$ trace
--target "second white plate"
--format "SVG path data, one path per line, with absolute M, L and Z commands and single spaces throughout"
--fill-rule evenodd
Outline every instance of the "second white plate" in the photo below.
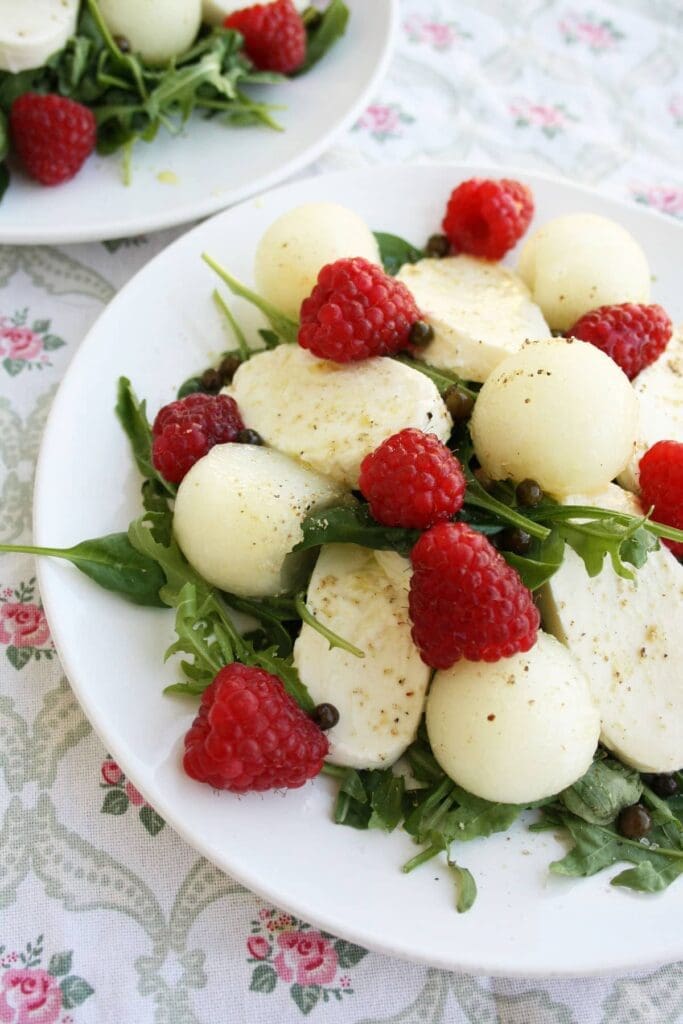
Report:
M 58 650 L 78 698 L 109 751 L 156 809 L 187 841 L 230 874 L 272 902 L 336 934 L 381 951 L 448 968 L 507 975 L 579 975 L 626 970 L 683 958 L 683 882 L 656 896 L 641 896 L 609 886 L 609 872 L 582 881 L 549 876 L 548 865 L 565 847 L 549 834 L 531 834 L 521 825 L 509 833 L 462 845 L 456 856 L 476 877 L 480 896 L 469 914 L 457 915 L 448 870 L 434 862 L 405 877 L 399 866 L 416 851 L 406 833 L 360 832 L 332 824 L 333 785 L 324 777 L 296 792 L 235 797 L 192 782 L 181 771 L 182 738 L 195 712 L 191 703 L 162 696 L 162 687 L 175 680 L 172 666 L 163 664 L 163 653 L 172 638 L 172 612 L 138 609 L 103 591 L 65 564 L 47 560 L 40 562 L 41 591 Z M 438 227 L 449 191 L 464 177 L 500 175 L 500 168 L 407 166 L 366 170 L 294 183 L 220 214 L 183 237 L 144 268 L 110 304 L 75 356 L 55 401 L 42 446 L 35 491 L 35 532 L 38 545 L 63 545 L 123 529 L 139 511 L 139 479 L 113 411 L 116 377 L 127 374 L 152 413 L 173 398 L 179 382 L 209 363 L 226 344 L 224 330 L 210 296 L 216 280 L 199 257 L 205 249 L 245 281 L 250 279 L 254 251 L 260 235 L 277 215 L 304 201 L 334 200 L 354 208 L 375 229 L 397 232 L 418 245 Z M 679 272 L 683 246 L 683 229 L 671 221 L 564 182 L 524 173 L 536 199 L 535 225 L 561 213 L 585 210 L 614 217 L 633 233 L 645 249 L 655 278 L 654 296 L 676 320 L 683 317 Z

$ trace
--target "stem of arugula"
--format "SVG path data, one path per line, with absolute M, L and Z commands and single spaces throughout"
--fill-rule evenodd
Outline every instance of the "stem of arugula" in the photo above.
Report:
M 635 521 L 636 517 L 613 510 L 589 506 L 581 506 L 577 505 L 565 506 L 559 505 L 533 512 L 535 521 L 539 522 L 556 520 L 589 519 L 598 520 L 611 519 L 625 525 L 630 525 Z M 643 527 L 657 536 L 683 543 L 683 531 L 656 522 L 649 519 L 642 523 Z
M 435 857 L 444 848 L 440 845 L 432 844 L 401 867 L 403 873 L 408 873 Z
M 303 594 L 298 594 L 295 599 L 295 608 L 302 621 L 306 623 L 327 639 L 331 649 L 339 648 L 344 650 L 359 658 L 365 658 L 365 653 L 347 641 L 340 637 L 335 633 L 317 620 L 307 607 L 305 601 Z

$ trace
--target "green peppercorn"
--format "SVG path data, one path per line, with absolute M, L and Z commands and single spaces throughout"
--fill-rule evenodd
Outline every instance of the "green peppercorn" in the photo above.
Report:
M 410 344 L 416 347 L 424 347 L 434 338 L 434 331 L 432 326 L 421 320 L 414 322 L 410 330 L 408 339 Z
M 244 428 L 238 432 L 235 439 L 237 443 L 256 445 L 263 445 L 264 443 L 263 439 L 259 433 L 254 430 L 248 428 Z
M 532 508 L 538 506 L 544 498 L 544 492 L 538 483 L 531 479 L 525 479 L 516 487 L 516 495 L 517 501 L 520 506 Z
M 638 803 L 622 809 L 617 819 L 617 831 L 623 836 L 628 839 L 637 840 L 643 838 L 650 832 L 653 822 L 650 814 L 648 810 L 643 804 Z
M 221 389 L 223 382 L 222 377 L 219 371 L 213 368 L 209 368 L 203 372 L 200 378 L 201 390 L 210 394 L 217 394 Z
M 458 385 L 454 384 L 444 393 L 443 398 L 445 404 L 454 422 L 463 422 L 469 419 L 472 413 L 474 407 L 475 401 L 473 397 L 462 390 Z
M 502 550 L 509 551 L 515 554 L 524 555 L 528 553 L 532 545 L 533 541 L 531 535 L 519 528 L 510 527 L 505 529 L 497 535 L 498 545 Z
M 445 234 L 432 234 L 429 238 L 425 247 L 425 252 L 428 257 L 435 258 L 443 258 L 449 255 L 450 251 L 450 242 L 448 238 Z
M 223 358 L 218 367 L 218 372 L 220 373 L 223 385 L 225 385 L 231 382 L 237 370 L 241 364 L 241 360 L 236 356 L 230 355 Z
M 324 731 L 333 728 L 338 722 L 340 717 L 338 709 L 330 703 L 321 703 L 314 708 L 311 716 L 320 729 Z

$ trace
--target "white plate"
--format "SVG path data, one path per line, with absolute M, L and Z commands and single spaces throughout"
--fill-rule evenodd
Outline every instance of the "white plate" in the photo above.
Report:
M 457 858 L 476 876 L 480 896 L 470 913 L 457 915 L 449 874 L 434 862 L 405 877 L 398 868 L 416 850 L 405 833 L 360 832 L 331 823 L 333 785 L 324 777 L 298 791 L 237 798 L 190 781 L 179 768 L 182 737 L 194 713 L 189 703 L 160 695 L 175 674 L 161 659 L 172 634 L 172 612 L 138 609 L 103 591 L 63 563 L 43 559 L 40 566 L 41 591 L 58 650 L 78 698 L 109 751 L 159 812 L 191 845 L 263 897 L 320 926 L 371 948 L 448 968 L 507 975 L 587 975 L 683 959 L 683 883 L 658 896 L 640 896 L 608 886 L 609 873 L 578 881 L 549 876 L 546 865 L 564 849 L 550 834 L 530 834 L 524 828 L 460 847 Z M 263 230 L 280 213 L 306 200 L 337 200 L 354 208 L 374 228 L 398 233 L 419 245 L 438 225 L 450 189 L 464 176 L 496 174 L 491 168 L 406 166 L 368 169 L 294 183 L 225 212 L 189 232 L 144 268 L 110 304 L 78 351 L 56 397 L 43 442 L 35 490 L 36 544 L 64 545 L 124 528 L 138 512 L 139 483 L 126 441 L 113 415 L 115 380 L 127 374 L 152 411 L 171 399 L 183 378 L 206 365 L 226 342 L 211 296 L 216 280 L 199 258 L 204 249 L 248 281 L 255 246 Z M 535 191 L 538 224 L 559 213 L 587 210 L 612 216 L 633 232 L 647 252 L 655 279 L 655 296 L 677 320 L 683 317 L 679 275 L 683 238 L 680 226 L 634 206 L 627 206 L 564 182 L 519 172 Z
M 123 185 L 121 154 L 105 157 L 93 156 L 73 181 L 52 189 L 41 186 L 16 172 L 0 205 L 0 244 L 54 244 L 118 238 L 154 231 L 206 216 L 272 186 L 316 159 L 342 130 L 351 125 L 369 102 L 388 64 L 397 17 L 397 0 L 346 0 L 351 13 L 346 34 L 310 73 L 277 86 L 252 88 L 252 95 L 285 108 L 274 114 L 285 130 L 280 133 L 261 126 L 234 129 L 194 116 L 179 138 L 162 131 L 150 145 L 140 142 L 134 147 L 131 186 Z

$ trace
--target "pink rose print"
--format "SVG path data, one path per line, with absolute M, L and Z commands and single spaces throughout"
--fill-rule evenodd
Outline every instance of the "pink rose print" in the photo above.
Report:
M 38 320 L 28 323 L 28 308 L 15 313 L 12 317 L 0 316 L 0 356 L 4 356 L 1 365 L 10 376 L 16 376 L 24 370 L 44 369 L 52 364 L 48 353 L 64 346 L 65 342 L 60 338 L 50 332 L 50 320 Z
M 35 604 L 23 603 L 2 603 L 0 607 L 0 643 L 10 644 L 16 647 L 31 647 L 38 648 L 49 641 L 49 628 L 43 610 Z
M 635 186 L 631 189 L 634 199 L 638 202 L 655 209 L 662 213 L 672 216 L 678 219 L 683 219 L 683 188 L 660 186 Z
M 674 121 L 678 127 L 683 127 L 683 94 L 679 94 L 672 97 L 669 103 L 668 110 Z
M 261 936 L 250 936 L 247 942 L 247 948 L 252 957 L 258 960 L 262 960 L 266 958 L 271 951 L 271 947 L 267 940 Z
M 43 346 L 41 337 L 27 328 L 13 327 L 0 328 L 0 338 L 7 343 L 6 351 L 11 359 L 32 360 L 42 352 Z
M 538 104 L 524 98 L 519 98 L 509 104 L 509 112 L 515 119 L 515 126 L 519 128 L 537 128 L 547 137 L 551 139 L 565 130 L 568 122 L 578 120 L 561 104 Z
M 133 806 L 140 806 L 145 802 L 143 796 L 131 782 L 126 782 L 125 787 L 125 791 L 128 798 Z
M 7 1024 L 53 1024 L 58 1019 L 62 1005 L 62 993 L 57 979 L 41 969 L 10 969 L 0 975 L 0 1021 Z
M 371 104 L 365 111 L 354 127 L 358 130 L 366 130 L 376 141 L 383 142 L 391 138 L 396 138 L 402 136 L 402 125 L 412 123 L 415 119 L 410 115 L 403 111 L 398 104 Z
M 273 961 L 276 970 L 281 979 L 286 982 L 296 981 L 300 985 L 325 985 L 333 982 L 337 969 L 337 954 L 333 945 L 318 932 L 308 931 L 284 932 L 278 935 L 277 943 L 281 950 Z
M 106 759 L 101 766 L 101 774 L 106 784 L 111 785 L 115 785 L 122 779 L 122 772 L 118 765 L 111 759 Z
M 561 20 L 558 25 L 559 31 L 566 44 L 580 44 L 586 47 L 594 54 L 599 54 L 614 49 L 624 36 L 609 19 L 599 19 L 591 11 L 582 15 L 571 13 Z
M 438 22 L 425 19 L 421 16 L 416 14 L 408 18 L 404 24 L 404 29 L 410 42 L 428 45 L 438 51 L 445 51 L 450 49 L 454 43 L 460 39 L 471 38 L 470 34 L 463 31 L 453 22 Z

